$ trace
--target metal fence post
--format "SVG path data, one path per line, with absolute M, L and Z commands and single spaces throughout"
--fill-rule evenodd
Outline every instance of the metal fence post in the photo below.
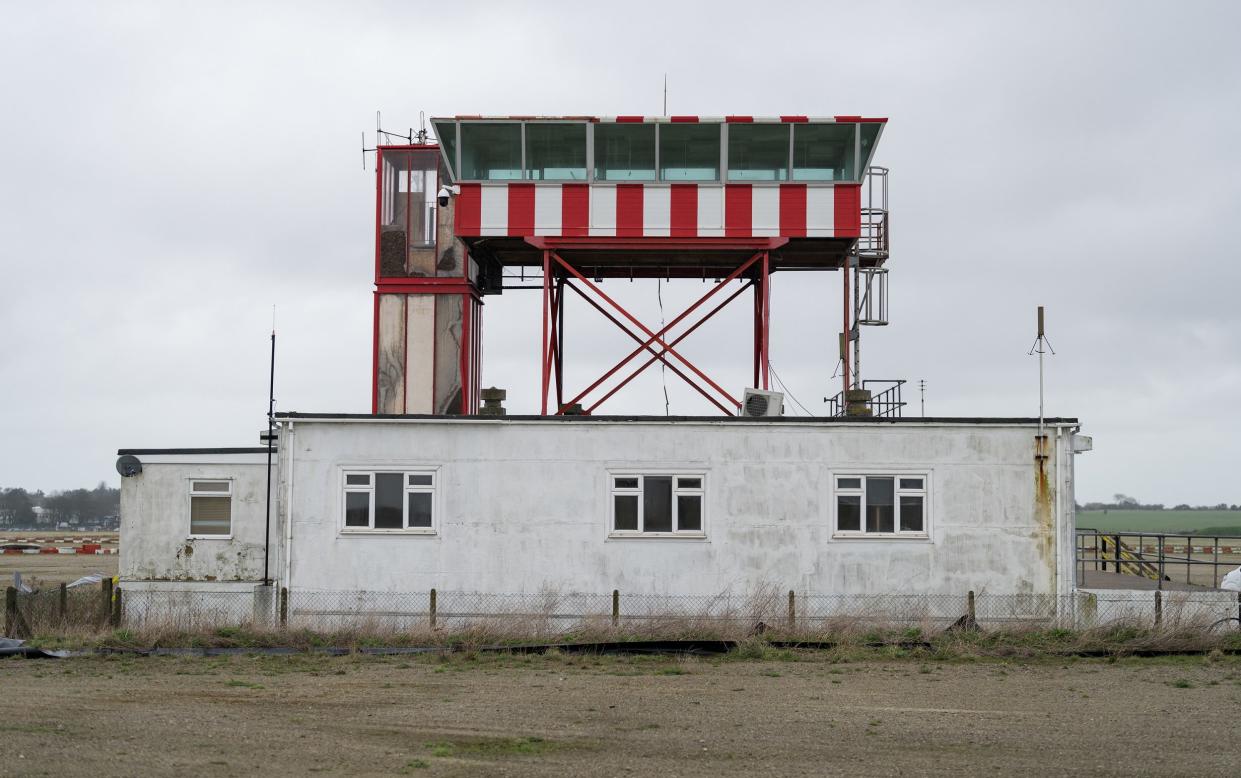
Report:
M 122 600 L 123 589 L 117 586 L 114 591 L 111 606 L 110 623 L 113 628 L 119 628 L 122 620 L 123 607 Z
M 788 623 L 790 629 L 795 629 L 796 627 L 795 591 L 789 589 L 788 596 Z
M 612 626 L 615 627 L 619 625 L 620 605 L 619 607 L 620 599 L 619 590 L 614 589 L 612 593 Z
M 1154 621 L 1156 629 L 1162 625 L 1162 591 L 1157 589 L 1155 592 L 1155 610 Z
M 429 621 L 431 629 L 435 629 L 437 622 L 437 591 L 433 587 L 430 591 L 429 608 Z
M 287 628 L 288 612 L 288 591 L 287 587 L 281 587 L 279 599 L 279 624 L 281 629 Z
M 975 591 L 969 590 L 967 596 L 967 612 L 969 621 L 972 626 L 976 622 L 976 614 Z
M 59 610 L 59 616 L 62 621 L 66 618 L 67 612 L 67 601 L 68 597 L 67 592 L 67 585 L 64 581 L 59 584 L 59 598 L 58 602 Z
M 105 623 L 110 619 L 112 604 L 113 583 L 111 578 L 104 578 L 101 582 L 102 607 L 101 611 L 102 615 L 101 621 Z

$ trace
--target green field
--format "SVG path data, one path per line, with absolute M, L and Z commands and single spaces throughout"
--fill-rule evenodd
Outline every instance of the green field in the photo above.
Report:
M 1241 511 L 1211 510 L 1161 510 L 1109 510 L 1105 511 L 1081 511 L 1077 513 L 1077 527 L 1082 528 L 1092 528 L 1108 532 L 1165 532 L 1181 534 L 1201 532 L 1205 534 L 1236 535 L 1241 536 Z

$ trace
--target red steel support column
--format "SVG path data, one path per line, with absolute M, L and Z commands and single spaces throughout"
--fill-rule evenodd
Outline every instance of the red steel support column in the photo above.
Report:
M 541 349 L 541 365 L 542 369 L 541 388 L 541 415 L 547 415 L 548 407 L 550 343 L 549 334 L 549 314 L 551 287 L 551 275 L 550 251 L 544 249 L 543 256 L 543 319 Z
M 564 293 L 565 279 L 562 275 L 557 277 L 556 297 L 556 354 L 555 373 L 557 413 L 562 413 L 564 401 L 563 392 L 564 339 Z
M 763 387 L 765 391 L 771 381 L 771 370 L 768 366 L 771 357 L 766 350 L 771 341 L 768 335 L 768 331 L 771 326 L 771 257 L 768 256 L 768 252 L 763 252 L 763 322 L 762 335 L 763 357 Z

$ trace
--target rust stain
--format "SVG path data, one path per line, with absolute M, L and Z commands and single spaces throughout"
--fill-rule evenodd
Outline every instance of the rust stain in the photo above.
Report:
M 1036 536 L 1038 552 L 1042 561 L 1046 563 L 1046 568 L 1054 579 L 1055 533 L 1053 505 L 1055 497 L 1054 490 L 1049 481 L 1046 464 L 1048 455 L 1046 449 L 1047 439 L 1045 435 L 1035 437 L 1035 459 L 1036 463 L 1035 474 L 1035 518 L 1037 527 Z

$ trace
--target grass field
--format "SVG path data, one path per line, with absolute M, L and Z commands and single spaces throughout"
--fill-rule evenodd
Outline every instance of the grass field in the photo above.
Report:
M 342 657 L 102 658 L 4 661 L 0 713 L 0 775 L 62 776 L 163 775 L 296 775 L 563 776 L 672 775 L 692 777 L 824 775 L 1229 775 L 1241 761 L 1241 725 L 1232 713 L 1241 705 L 1241 662 L 1228 658 L 952 662 L 927 659 L 852 661 L 821 652 L 783 652 L 773 659 L 574 656 Z
M 1180 534 L 1200 532 L 1207 534 L 1232 534 L 1241 536 L 1241 511 L 1204 510 L 1196 511 L 1165 510 L 1161 511 L 1133 510 L 1109 510 L 1105 511 L 1082 511 L 1077 513 L 1077 527 L 1082 528 L 1092 528 L 1109 532 L 1166 532 Z

